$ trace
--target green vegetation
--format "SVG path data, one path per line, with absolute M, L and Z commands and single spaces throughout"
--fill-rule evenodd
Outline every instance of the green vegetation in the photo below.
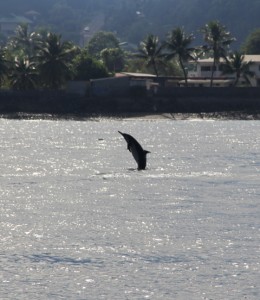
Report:
M 35 62 L 31 61 L 28 59 L 20 57 L 16 57 L 14 62 L 12 66 L 11 72 L 9 76 L 10 84 L 14 90 L 31 90 L 36 88 L 38 80 L 38 74 L 35 67 Z
M 169 31 L 164 40 L 160 40 L 158 35 L 150 34 L 141 40 L 139 48 L 134 52 L 123 50 L 124 43 L 120 43 L 116 35 L 111 32 L 97 32 L 89 41 L 86 47 L 81 47 L 70 41 L 63 39 L 61 34 L 56 34 L 50 31 L 41 29 L 31 32 L 26 24 L 19 25 L 16 31 L 0 48 L 0 87 L 10 88 L 19 90 L 40 89 L 60 89 L 64 88 L 68 80 L 85 80 L 106 77 L 122 71 L 152 73 L 158 76 L 183 76 L 187 86 L 187 67 L 188 61 L 206 57 L 213 57 L 213 65 L 211 77 L 211 86 L 213 81 L 215 68 L 222 57 L 226 62 L 226 67 L 222 70 L 227 74 L 235 74 L 237 79 L 236 84 L 241 76 L 246 78 L 250 77 L 249 65 L 243 62 L 243 52 L 231 52 L 231 44 L 236 40 L 227 29 L 218 21 L 210 21 L 204 25 L 200 31 L 204 45 L 193 46 L 195 39 L 194 34 L 187 34 L 183 28 L 177 27 Z M 259 35 L 254 32 L 246 41 L 257 42 Z
M 216 67 L 217 64 L 219 64 L 220 58 L 224 58 L 226 60 L 229 48 L 228 48 L 235 39 L 231 36 L 230 32 L 227 31 L 225 27 L 217 21 L 212 21 L 208 23 L 200 30 L 203 34 L 204 40 L 207 44 L 205 45 L 203 49 L 206 53 L 210 53 L 213 58 L 213 65 L 211 77 L 211 86 L 212 86 L 214 74 Z
M 260 29 L 256 29 L 248 36 L 245 42 L 241 47 L 244 53 L 251 54 L 260 54 Z
M 58 89 L 63 88 L 69 79 L 82 80 L 88 80 L 91 78 L 98 78 L 108 76 L 108 73 L 103 63 L 90 56 L 86 49 L 82 49 L 72 43 L 67 41 L 63 41 L 61 36 L 50 32 L 35 32 L 29 33 L 28 26 L 24 24 L 18 26 L 14 36 L 12 36 L 6 44 L 0 48 L 0 87 L 10 88 L 18 90 L 29 90 L 38 88 L 49 89 Z
M 7 73 L 8 75 L 8 63 L 6 59 L 6 50 L 2 48 L 0 48 L 0 87 L 2 86 L 6 76 Z
M 68 42 L 62 42 L 61 35 L 57 35 L 52 33 L 48 33 L 46 38 L 42 45 L 39 49 L 36 54 L 36 59 L 38 63 L 39 74 L 42 84 L 48 88 L 56 89 L 63 85 L 71 76 L 71 67 L 70 62 L 76 52 L 76 47 L 72 44 Z
M 165 45 L 166 49 L 170 52 L 167 55 L 167 59 L 170 60 L 176 57 L 178 61 L 184 76 L 185 80 L 185 84 L 187 85 L 187 74 L 186 70 L 185 65 L 189 60 L 195 60 L 195 48 L 191 47 L 191 44 L 194 38 L 193 34 L 187 35 L 185 32 L 182 28 L 178 27 L 177 28 L 171 31 L 166 40 Z
M 28 27 L 27 25 L 19 25 L 16 31 L 16 36 L 11 37 L 5 48 L 2 48 L 2 52 L 5 56 L 6 63 L 8 63 L 9 67 L 2 70 L 2 76 L 5 80 L 5 86 L 9 84 L 10 87 L 21 90 L 32 89 L 39 87 L 54 89 L 60 88 L 70 76 L 70 61 L 77 48 L 72 44 L 68 42 L 61 42 L 61 36 L 49 32 L 45 37 L 35 32 L 29 34 Z
M 166 54 L 162 53 L 163 48 L 159 41 L 158 37 L 153 35 L 149 35 L 140 43 L 139 52 L 140 53 L 135 54 L 135 56 L 143 60 L 145 64 L 148 68 L 152 67 L 154 72 L 158 77 L 158 65 L 163 64 L 164 62 L 165 55 Z
M 125 61 L 125 54 L 123 50 L 119 47 L 115 48 L 106 48 L 100 51 L 100 55 L 103 62 L 105 66 L 110 73 L 114 73 L 122 71 L 124 67 Z
M 0 2 L 0 14 L 3 16 L 13 13 L 18 15 L 33 16 L 25 13 L 35 11 L 38 13 L 33 20 L 34 31 L 40 28 L 48 28 L 49 31 L 61 33 L 64 39 L 72 41 L 76 44 L 79 44 L 83 28 L 90 25 L 92 20 L 97 14 L 101 14 L 105 17 L 102 25 L 98 30 L 104 30 L 112 32 L 117 32 L 119 39 L 137 45 L 146 36 L 152 33 L 162 39 L 172 27 L 174 28 L 184 24 L 186 32 L 192 32 L 196 35 L 195 29 L 200 28 L 211 20 L 218 20 L 222 23 L 227 25 L 237 40 L 235 47 L 238 48 L 245 40 L 249 33 L 259 27 L 259 18 L 260 4 L 259 0 L 165 0 L 161 1 L 155 0 L 60 0 L 46 0 L 42 1 L 30 0 L 9 0 Z
M 107 77 L 109 76 L 108 72 L 104 65 L 101 61 L 99 61 L 93 57 L 91 57 L 86 49 L 81 49 L 78 54 L 74 57 L 73 62 L 73 69 L 74 79 L 76 80 L 80 80 L 80 81 Z
M 99 59 L 101 55 L 101 51 L 104 49 L 110 49 L 119 48 L 119 41 L 116 37 L 112 32 L 108 32 L 100 31 L 102 32 L 97 32 L 90 40 L 87 46 L 87 51 L 88 49 L 89 54 Z
M 226 64 L 223 65 L 223 74 L 235 74 L 236 76 L 235 83 L 234 81 L 234 86 L 236 86 L 239 81 L 239 80 L 242 76 L 250 86 L 250 82 L 249 77 L 253 77 L 254 73 L 249 70 L 249 68 L 252 63 L 253 62 L 244 62 L 244 55 L 237 51 L 229 55 L 226 61 Z

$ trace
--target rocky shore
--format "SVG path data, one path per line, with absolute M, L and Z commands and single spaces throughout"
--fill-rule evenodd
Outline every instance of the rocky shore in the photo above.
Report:
M 31 120 L 29 119 L 56 120 L 60 119 L 67 120 L 75 120 L 82 121 L 86 120 L 111 119 L 122 119 L 131 120 L 135 119 L 152 120 L 161 120 L 165 119 L 174 120 L 189 120 L 193 119 L 208 120 L 260 120 L 260 111 L 230 111 L 203 113 L 153 113 L 120 113 L 110 114 L 101 113 L 89 114 L 83 113 L 69 114 L 58 114 L 36 113 L 20 113 L 22 112 L 0 114 L 0 118 L 10 119 Z

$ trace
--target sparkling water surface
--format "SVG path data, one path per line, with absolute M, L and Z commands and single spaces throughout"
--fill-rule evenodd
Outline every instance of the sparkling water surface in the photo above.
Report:
M 104 119 L 84 121 L 46 120 L 12 120 L 0 119 L 1 142 L 0 147 L 0 299 L 184 299 L 260 299 L 260 121 L 222 121 L 122 120 Z M 118 130 L 131 134 L 149 151 L 146 171 L 137 171 L 135 162 Z

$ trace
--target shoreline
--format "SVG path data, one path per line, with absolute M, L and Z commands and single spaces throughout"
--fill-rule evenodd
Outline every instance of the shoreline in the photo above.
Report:
M 112 113 L 78 114 L 67 114 L 33 113 L 23 113 L 23 112 L 0 114 L 1 119 L 31 120 L 75 120 L 82 121 L 86 120 L 105 119 L 132 120 L 136 119 L 151 120 L 161 120 L 166 119 L 175 121 L 196 119 L 201 120 L 239 120 L 260 120 L 260 111 L 224 111 L 222 112 L 212 112 L 190 113 Z

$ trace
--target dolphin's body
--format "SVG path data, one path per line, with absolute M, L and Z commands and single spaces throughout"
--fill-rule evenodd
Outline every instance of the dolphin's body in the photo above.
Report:
M 144 170 L 146 167 L 146 155 L 151 152 L 148 151 L 143 149 L 141 145 L 136 141 L 137 140 L 130 135 L 119 131 L 118 131 L 124 138 L 126 140 L 127 144 L 127 148 L 132 154 L 138 166 L 138 170 Z

